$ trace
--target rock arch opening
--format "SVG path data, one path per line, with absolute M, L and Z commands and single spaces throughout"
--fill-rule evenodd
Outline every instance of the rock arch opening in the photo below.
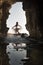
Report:
M 14 3 L 11 7 L 9 11 L 10 14 L 8 18 L 6 23 L 7 25 L 7 27 L 9 27 L 8 33 L 14 34 L 15 33 L 13 29 L 12 28 L 16 23 L 17 21 L 21 27 L 22 27 L 20 31 L 20 33 L 27 33 L 29 36 L 29 33 L 26 29 L 25 24 L 26 26 L 26 18 L 25 11 L 23 11 L 22 6 L 22 2 L 17 2 L 15 3 Z
M 43 2 L 42 1 L 38 1 L 40 2 L 36 1 L 24 0 L 3 0 L 5 1 L 1 1 L 0 4 L 0 9 L 1 13 L 0 14 L 1 14 L 0 21 L 0 34 L 4 34 L 5 33 L 6 34 L 8 30 L 8 29 L 6 25 L 6 20 L 8 19 L 9 13 L 9 9 L 10 9 L 12 4 L 18 2 L 23 2 L 23 9 L 26 13 L 26 28 L 29 32 L 31 37 L 38 38 L 43 38 L 43 24 L 42 26 L 43 20 L 43 13 L 42 15 L 43 12 L 42 7 L 43 9 L 43 4 L 42 6 Z M 11 21 L 11 23 L 12 23 L 12 22 Z

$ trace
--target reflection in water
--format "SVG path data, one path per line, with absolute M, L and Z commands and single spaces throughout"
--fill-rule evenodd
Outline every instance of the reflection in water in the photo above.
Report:
M 16 48 L 17 52 L 19 49 L 25 49 L 26 48 L 26 44 L 24 43 L 12 43 L 12 44 L 15 50 Z
M 10 59 L 10 61 L 9 61 L 10 65 L 23 65 L 23 62 L 20 60 L 23 59 L 26 56 L 26 50 L 22 48 L 23 49 L 19 48 L 19 50 L 18 51 L 16 51 L 17 48 L 14 48 L 14 46 L 12 45 L 12 43 L 9 43 L 9 45 L 7 46 L 7 50 L 6 50 Z M 21 51 L 22 50 L 22 51 Z
M 29 45 L 29 43 L 9 43 L 9 45 L 6 44 L 8 43 L 4 43 L 0 42 L 0 65 L 43 65 L 43 47 L 42 49 L 41 45 L 35 44 L 36 43 L 32 44 Z

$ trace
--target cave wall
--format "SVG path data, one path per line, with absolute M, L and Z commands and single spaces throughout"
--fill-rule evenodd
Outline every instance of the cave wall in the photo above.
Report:
M 9 10 L 11 7 L 11 5 L 15 3 L 20 1 L 23 2 L 23 10 L 27 13 L 25 14 L 26 16 L 26 21 L 27 19 L 26 23 L 27 21 L 26 26 L 26 28 L 29 32 L 31 37 L 39 38 L 43 37 L 43 22 L 42 24 L 43 20 L 43 4 L 42 0 L 38 1 L 38 0 L 33 1 L 35 0 L 1 0 L 3 1 L 0 0 L 0 31 L 6 30 L 4 32 L 6 31 L 7 33 L 6 29 L 7 31 L 8 29 L 6 26 L 6 21 L 8 18 L 9 14 Z M 4 28 L 4 29 L 3 30 L 3 28 Z
M 35 0 L 24 0 L 23 3 L 23 9 L 24 9 L 26 13 L 26 17 L 27 21 L 26 28 L 30 33 L 30 36 L 36 38 L 42 38 L 43 36 L 43 1 L 41 0 L 38 1 L 38 0 L 33 1 Z
M 0 6 L 0 33 L 6 34 L 9 28 L 7 28 L 6 21 L 7 20 L 10 13 L 9 14 L 10 4 L 8 2 L 3 0 L 3 1 L 0 2 L 1 3 Z

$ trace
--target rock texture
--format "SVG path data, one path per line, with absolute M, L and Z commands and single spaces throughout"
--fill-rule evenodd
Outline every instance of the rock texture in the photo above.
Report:
M 9 10 L 11 7 L 11 5 L 15 3 L 21 1 L 19 2 L 23 2 L 23 9 L 26 13 L 26 20 L 27 18 L 26 28 L 29 32 L 31 37 L 38 38 L 42 38 L 43 36 L 43 1 L 41 0 L 40 1 L 36 0 L 0 0 L 0 32 L 3 32 L 3 30 L 5 34 L 6 33 L 8 29 L 6 26 L 6 21 L 9 15 Z
M 27 30 L 30 32 L 30 36 L 33 37 L 39 38 L 43 36 L 42 32 L 43 34 L 43 25 L 40 24 L 42 24 L 42 20 L 43 16 L 39 16 L 43 13 L 42 12 L 40 8 L 43 6 L 40 4 L 40 0 L 38 3 L 38 1 L 34 1 L 28 0 L 29 1 L 24 1 L 23 6 L 24 4 L 23 8 L 26 12 L 27 23 L 26 26 Z M 41 2 L 42 4 L 42 1 Z

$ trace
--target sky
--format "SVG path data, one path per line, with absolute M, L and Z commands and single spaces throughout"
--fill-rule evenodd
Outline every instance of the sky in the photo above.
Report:
M 18 24 L 21 25 L 22 29 L 21 27 L 20 33 L 25 33 L 29 34 L 30 33 L 26 30 L 25 23 L 26 25 L 26 20 L 25 11 L 23 11 L 22 6 L 22 2 L 18 2 L 12 5 L 10 11 L 9 9 L 10 14 L 7 20 L 7 24 L 6 22 L 7 26 L 8 28 L 9 26 L 9 30 L 8 33 L 10 33 L 14 34 L 14 30 L 12 28 L 16 23 L 16 22 L 20 23 Z

